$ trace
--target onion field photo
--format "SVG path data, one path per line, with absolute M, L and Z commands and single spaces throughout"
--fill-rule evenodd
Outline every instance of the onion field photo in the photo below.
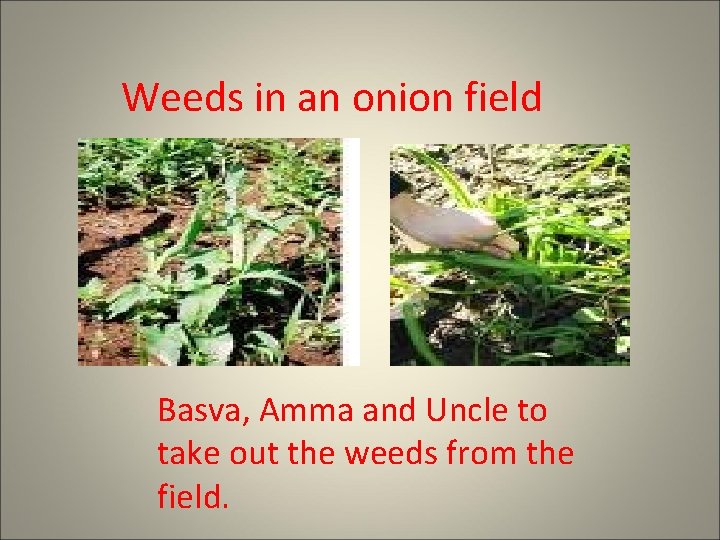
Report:
M 607 366 L 630 365 L 630 146 L 625 144 L 431 144 L 394 146 L 390 156 L 390 173 L 405 180 L 403 215 L 390 225 L 391 259 L 390 291 L 391 365 L 564 366 Z M 462 231 L 474 226 L 489 233 L 475 244 Z M 422 221 L 413 218 L 412 212 L 422 214 Z
M 108 138 L 78 140 L 78 364 L 84 365 L 205 366 L 332 366 L 341 365 L 341 213 L 342 139 L 236 139 Z

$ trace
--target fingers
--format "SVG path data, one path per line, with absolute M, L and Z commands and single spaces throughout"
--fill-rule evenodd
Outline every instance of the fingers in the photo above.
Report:
M 481 250 L 493 256 L 503 259 L 508 259 L 511 257 L 511 253 L 493 244 L 489 244 L 482 247 Z
M 502 233 L 489 242 L 475 239 L 466 239 L 454 242 L 452 248 L 470 251 L 482 251 L 496 257 L 504 259 L 510 259 L 513 253 L 519 251 L 519 243 L 506 233 Z
M 508 259 L 511 257 L 511 253 L 507 250 L 500 246 L 490 243 L 474 240 L 467 240 L 455 242 L 452 248 L 467 251 L 482 251 L 497 258 Z
M 520 246 L 518 242 L 507 233 L 502 233 L 495 237 L 491 244 L 496 246 L 508 252 L 513 253 L 518 251 Z
M 487 231 L 487 235 L 496 235 L 499 231 L 499 227 L 494 217 L 482 209 L 463 209 L 462 212 L 473 217 L 475 223 Z
M 446 249 L 453 249 L 467 251 L 478 251 L 483 249 L 487 244 L 483 242 L 471 239 L 463 239 L 461 240 L 455 240 L 451 242 L 445 242 L 442 247 Z
M 472 227 L 468 227 L 468 232 L 473 229 L 475 238 L 486 243 L 490 242 L 500 231 L 499 226 L 493 217 L 481 210 L 477 209 L 463 211 L 467 214 L 473 217 Z
M 406 194 L 400 194 L 392 200 L 391 216 L 393 224 L 406 235 L 426 245 L 442 249 L 454 249 L 470 251 L 483 251 L 493 256 L 506 259 L 519 249 L 519 244 L 509 234 L 501 232 L 498 224 L 493 216 L 480 209 L 438 208 L 419 203 Z

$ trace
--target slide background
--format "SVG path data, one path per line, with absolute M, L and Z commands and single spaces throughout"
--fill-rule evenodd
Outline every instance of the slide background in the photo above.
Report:
M 2 537 L 601 537 L 718 537 L 718 8 L 717 2 L 349 3 L 138 3 L 2 3 Z M 80 369 L 76 363 L 76 139 L 101 136 L 361 137 L 360 243 L 345 248 L 358 250 L 361 278 L 360 314 L 361 367 L 292 369 Z M 391 144 L 412 142 L 513 143 L 631 143 L 633 360 L 628 368 L 388 368 L 388 152 Z M 156 461 L 156 444 L 188 440 L 224 447 L 305 439 L 316 445 L 413 444 L 420 438 L 441 448 L 454 436 L 467 444 L 523 444 L 542 438 L 554 445 L 572 444 L 577 454 L 573 466 L 372 466 L 161 467 Z M 335 424 L 255 425 L 245 431 L 230 425 L 159 425 L 157 398 L 168 395 L 179 401 L 237 401 L 254 417 L 268 396 L 285 402 L 404 401 L 411 395 L 455 400 L 540 401 L 547 404 L 550 418 L 542 424 Z M 214 89 L 220 79 L 251 94 L 257 81 L 286 90 L 289 97 L 303 88 L 337 88 L 344 106 L 339 113 L 207 113 L 127 112 L 119 83 L 143 81 L 178 88 Z M 397 88 L 402 80 L 412 87 L 452 89 L 456 99 L 453 113 L 357 113 L 350 108 L 352 93 L 359 88 Z M 524 84 L 542 80 L 542 113 L 466 113 L 462 91 L 472 78 L 503 88 L 514 78 Z M 166 480 L 181 486 L 222 482 L 227 511 L 159 511 L 156 490 Z

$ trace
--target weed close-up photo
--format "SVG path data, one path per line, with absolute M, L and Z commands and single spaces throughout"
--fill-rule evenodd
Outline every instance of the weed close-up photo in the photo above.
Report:
M 342 299 L 341 290 L 341 190 L 343 143 L 341 139 L 106 138 L 78 140 L 78 365 L 213 366 L 267 365 L 332 366 L 342 365 L 341 342 Z
M 429 144 L 425 145 L 396 145 L 390 154 L 391 256 L 390 295 L 391 365 L 566 366 L 614 366 L 630 364 L 630 145 L 624 144 Z

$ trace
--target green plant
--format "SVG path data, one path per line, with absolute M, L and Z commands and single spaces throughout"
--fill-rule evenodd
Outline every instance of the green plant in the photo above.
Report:
M 98 306 L 103 300 L 105 289 L 105 284 L 99 278 L 94 277 L 85 285 L 78 288 L 78 298 L 81 303 L 88 307 Z
M 213 139 L 182 139 L 162 138 L 154 139 L 132 138 L 111 139 L 79 139 L 78 144 L 78 191 L 80 204 L 86 206 L 97 204 L 107 206 L 112 201 L 124 202 L 133 201 L 146 205 L 158 200 L 165 200 L 177 189 L 193 190 L 201 180 L 215 175 L 222 159 L 231 155 L 224 145 Z
M 191 364 L 204 365 L 228 362 L 239 345 L 230 329 L 233 318 L 248 314 L 252 307 L 244 304 L 244 294 L 248 292 L 273 294 L 272 282 L 277 282 L 303 290 L 303 285 L 283 273 L 282 269 L 259 259 L 270 242 L 279 237 L 299 219 L 296 215 L 273 219 L 250 207 L 240 207 L 237 203 L 237 194 L 245 172 L 237 165 L 227 171 L 222 187 L 212 183 L 204 185 L 198 190 L 195 207 L 179 239 L 166 248 L 147 252 L 147 269 L 141 280 L 125 285 L 107 298 L 107 317 L 128 319 L 136 322 L 138 335 L 147 356 L 169 365 L 176 365 L 186 358 Z M 229 247 L 202 247 L 197 243 L 201 234 L 210 229 L 228 239 Z M 218 199 L 225 203 L 223 211 L 215 215 Z M 253 234 L 249 231 L 251 223 L 256 230 Z
M 269 363 L 277 365 L 282 365 L 290 346 L 300 336 L 298 331 L 301 312 L 306 298 L 304 294 L 298 301 L 292 311 L 287 321 L 283 330 L 282 337 L 279 339 L 272 335 L 261 330 L 253 330 L 246 335 L 247 340 L 244 346 L 244 351 L 246 358 L 258 357 Z
M 323 229 L 323 216 L 325 212 L 338 212 L 340 205 L 340 196 L 339 187 L 333 183 L 332 172 L 318 160 L 323 157 L 322 150 L 326 145 L 330 145 L 331 151 L 335 151 L 334 143 L 323 139 L 314 139 L 298 149 L 291 146 L 286 146 L 283 153 L 279 154 L 275 162 L 265 170 L 265 187 L 268 203 L 272 206 L 283 208 L 302 217 L 302 223 L 306 231 L 305 239 L 302 247 L 310 250 L 312 258 L 321 261 L 324 256 L 323 244 L 321 237 Z
M 337 208 L 339 201 L 339 190 L 332 182 L 332 174 L 325 165 L 310 155 L 303 148 L 297 149 L 288 146 L 285 152 L 270 166 L 265 170 L 268 199 L 271 205 L 282 206 L 295 206 L 304 214 L 312 215 L 315 208 L 321 205 L 325 208 Z
M 297 324 L 298 334 L 303 342 L 313 347 L 325 347 L 339 342 L 342 330 L 336 321 L 326 321 L 325 318 L 330 300 L 331 294 L 340 279 L 340 273 L 334 270 L 334 262 L 324 249 L 322 262 L 325 278 L 320 289 L 317 299 L 310 297 L 315 307 L 315 317 L 311 319 L 298 319 Z
M 230 138 L 224 140 L 225 144 L 237 151 L 242 156 L 248 159 L 257 158 L 273 162 L 278 160 L 283 159 L 291 153 L 291 149 L 290 144 L 286 141 L 281 139 L 265 138 L 250 138 L 238 139 Z
M 300 152 L 305 154 L 317 161 L 326 161 L 335 159 L 339 159 L 342 153 L 342 144 L 341 140 L 335 139 L 312 139 L 301 147 Z
M 90 343 L 88 320 L 103 330 L 112 326 L 114 340 L 101 352 L 109 356 L 132 350 L 142 364 L 212 365 L 242 363 L 283 364 L 295 356 L 301 359 L 308 348 L 325 347 L 332 351 L 339 340 L 339 329 L 325 309 L 338 284 L 339 262 L 333 253 L 339 238 L 334 231 L 340 202 L 335 168 L 342 148 L 335 140 L 310 140 L 299 145 L 291 139 L 82 139 L 78 141 L 79 271 L 78 305 L 80 338 Z M 271 202 L 266 181 L 257 174 L 263 167 L 282 176 Z M 107 269 L 119 262 L 125 285 L 116 289 Z M 137 254 L 145 254 L 143 272 L 137 273 Z M 291 194 L 295 180 L 305 184 Z M 107 283 L 93 275 L 108 277 Z
M 392 253 L 391 264 L 405 276 L 394 276 L 391 282 L 391 293 L 400 306 L 420 290 L 433 299 L 455 298 L 473 313 L 472 330 L 467 333 L 475 343 L 473 363 L 488 359 L 500 364 L 626 364 L 629 351 L 629 264 L 630 246 L 628 177 L 618 172 L 618 167 L 629 167 L 629 147 L 625 145 L 606 145 L 599 147 L 574 148 L 575 171 L 568 176 L 535 183 L 532 193 L 508 186 L 498 187 L 482 200 L 473 196 L 460 178 L 428 152 L 416 148 L 400 149 L 402 153 L 429 167 L 439 175 L 450 199 L 459 207 L 480 207 L 493 214 L 502 228 L 519 240 L 522 249 L 510 260 L 501 260 L 482 253 L 434 250 L 423 253 Z M 420 340 L 420 328 L 416 313 L 405 311 L 405 321 L 420 359 L 432 364 L 431 343 Z M 465 276 L 461 285 L 453 290 L 442 289 L 417 278 L 430 275 L 439 281 L 453 272 Z M 573 154 L 569 152 L 562 159 L 571 159 Z M 553 159 L 544 159 L 546 166 Z

